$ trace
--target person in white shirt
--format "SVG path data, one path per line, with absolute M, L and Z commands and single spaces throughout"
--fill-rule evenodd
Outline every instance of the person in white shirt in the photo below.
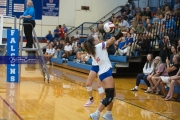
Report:
M 54 56 L 55 52 L 55 50 L 52 46 L 52 44 L 49 44 L 47 50 L 46 48 L 46 53 L 44 54 L 45 60 L 47 63 L 48 64 L 50 64 L 50 59 Z
M 99 79 L 103 82 L 105 90 L 106 98 L 103 99 L 95 113 L 90 114 L 91 119 L 94 120 L 99 120 L 100 115 L 100 111 L 101 113 L 105 107 L 107 107 L 107 111 L 105 115 L 103 116 L 105 120 L 106 119 L 113 119 L 111 111 L 113 106 L 113 101 L 115 94 L 115 85 L 114 80 L 112 76 L 112 66 L 108 56 L 107 50 L 106 48 L 108 47 L 121 37 L 121 35 L 116 35 L 118 36 L 113 37 L 105 42 L 100 42 L 99 37 L 95 35 L 96 36 L 91 36 L 87 38 L 87 39 L 84 43 L 84 48 L 87 53 L 92 56 L 92 58 L 96 61 L 99 66 L 99 70 L 98 75 L 99 75 Z
M 66 58 L 67 61 L 68 59 L 68 58 L 72 53 L 72 47 L 69 42 L 70 41 L 67 41 L 65 47 L 64 48 L 64 52 L 65 52 L 62 56 L 62 58 Z
M 149 90 L 150 88 L 150 84 L 147 79 L 148 75 L 149 75 L 153 72 L 154 66 L 153 59 L 153 55 L 152 54 L 148 54 L 147 57 L 147 61 L 144 66 L 143 71 L 143 73 L 138 74 L 136 78 L 136 86 L 130 90 L 133 91 L 138 91 L 138 87 L 140 83 L 140 82 L 142 78 L 148 87 Z
M 74 38 L 78 38 L 79 40 L 80 36 L 80 35 L 78 31 L 77 30 L 74 36 Z

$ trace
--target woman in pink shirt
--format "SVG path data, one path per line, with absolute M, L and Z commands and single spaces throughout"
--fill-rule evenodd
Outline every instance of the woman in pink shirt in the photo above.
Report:
M 168 73 L 164 64 L 162 63 L 161 58 L 161 57 L 157 56 L 156 57 L 154 60 L 154 64 L 155 66 L 153 71 L 147 78 L 147 79 L 149 82 L 151 86 L 151 89 L 150 89 L 144 92 L 148 93 L 152 93 L 156 92 L 156 94 L 159 94 L 160 91 L 158 87 L 155 92 L 153 89 L 152 89 L 154 85 L 153 86 L 152 78 L 155 77 L 164 76 L 168 76 Z

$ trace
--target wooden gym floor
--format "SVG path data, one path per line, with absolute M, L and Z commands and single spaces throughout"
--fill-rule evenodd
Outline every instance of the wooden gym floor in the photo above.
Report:
M 88 95 L 86 91 L 85 85 L 87 74 L 84 74 L 70 70 L 64 69 L 59 67 L 49 66 L 49 70 L 51 74 L 51 80 L 50 84 L 43 81 L 43 78 L 39 69 L 35 69 L 26 65 L 22 65 L 21 83 L 6 83 L 6 71 L 4 65 L 0 65 L 0 120 L 64 120 L 90 120 L 89 114 L 95 111 L 99 103 L 99 96 L 96 90 L 96 83 L 92 84 L 94 89 L 93 94 L 95 99 L 95 103 L 89 107 L 83 107 L 84 103 L 87 101 Z M 135 78 L 115 78 L 116 85 L 117 97 L 114 102 L 113 114 L 114 120 L 164 120 L 168 119 L 173 120 L 180 120 L 180 103 L 172 101 L 165 101 L 159 96 L 151 94 L 147 94 L 141 89 L 137 92 L 131 92 L 130 90 L 135 84 Z M 102 115 L 107 111 L 103 111 L 100 120 L 103 120 Z

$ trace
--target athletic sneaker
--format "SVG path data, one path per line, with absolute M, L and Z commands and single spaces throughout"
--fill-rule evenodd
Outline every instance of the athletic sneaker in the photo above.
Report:
M 45 64 L 49 65 L 51 63 L 49 61 Z
M 86 107 L 87 107 L 93 104 L 94 102 L 94 100 L 89 100 L 83 105 Z
M 93 120 L 99 120 L 100 115 L 99 117 L 95 111 L 94 113 L 90 114 L 90 118 Z
M 104 114 L 103 118 L 106 120 L 113 120 L 112 115 L 113 114 L 107 113 L 105 114 Z

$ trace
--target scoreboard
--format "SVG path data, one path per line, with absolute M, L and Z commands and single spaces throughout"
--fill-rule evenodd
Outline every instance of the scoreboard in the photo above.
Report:
M 16 16 L 17 18 L 21 17 L 19 16 L 22 15 L 25 10 L 26 10 L 27 6 L 26 4 L 27 0 L 0 0 L 0 15 L 9 16 Z M 35 17 L 36 19 L 40 19 L 41 21 L 42 17 L 42 1 L 44 0 L 32 0 L 34 5 L 35 13 Z

